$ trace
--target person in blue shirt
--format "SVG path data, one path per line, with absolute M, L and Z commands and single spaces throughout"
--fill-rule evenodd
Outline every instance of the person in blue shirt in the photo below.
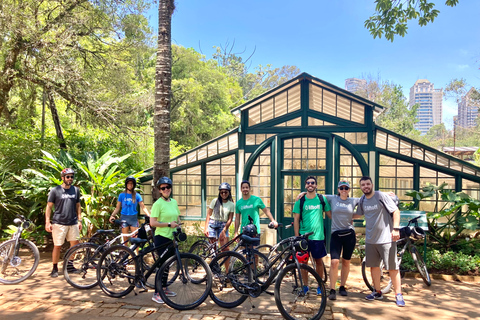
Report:
M 150 214 L 145 206 L 142 198 L 140 194 L 135 191 L 136 183 L 136 179 L 132 176 L 128 176 L 125 181 L 125 191 L 119 195 L 116 207 L 109 219 L 112 224 L 120 211 L 121 214 L 120 219 L 122 222 L 122 233 L 131 233 L 139 228 L 137 213 L 138 214 L 137 208 L 138 204 L 146 216 L 150 217 Z

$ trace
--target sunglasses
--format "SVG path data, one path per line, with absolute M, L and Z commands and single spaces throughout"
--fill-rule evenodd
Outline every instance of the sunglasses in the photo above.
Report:
M 64 177 L 67 179 L 74 179 L 74 176 L 72 175 L 68 175 Z
M 167 186 L 163 187 L 158 188 L 163 191 L 166 190 L 168 190 L 172 188 L 171 186 Z
M 230 192 L 226 191 L 221 191 L 220 194 L 227 194 Z
M 344 186 L 342 186 L 338 188 L 340 189 L 338 190 L 349 190 L 349 187 Z
M 317 183 L 314 181 L 307 181 L 306 184 L 309 185 L 314 185 Z

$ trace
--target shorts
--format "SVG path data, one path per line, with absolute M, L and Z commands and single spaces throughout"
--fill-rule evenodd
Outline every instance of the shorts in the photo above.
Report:
M 308 250 L 311 254 L 314 259 L 320 259 L 326 256 L 327 254 L 324 240 L 308 240 Z
M 138 228 L 139 226 L 137 215 L 124 215 L 122 214 L 120 218 L 121 222 L 121 227 L 124 228 L 130 227 L 134 227 Z
M 340 259 L 340 253 L 342 253 L 342 258 L 345 260 L 350 260 L 352 256 L 356 243 L 356 237 L 355 232 L 352 228 L 347 230 L 338 230 L 332 233 L 331 237 L 330 246 L 330 253 L 331 259 Z
M 381 244 L 372 244 L 366 243 L 365 247 L 366 267 L 380 267 L 383 260 L 386 270 L 398 270 L 399 266 L 397 256 L 397 246 L 395 241 L 391 243 Z
M 52 224 L 52 236 L 54 244 L 54 246 L 61 246 L 65 243 L 65 239 L 70 242 L 73 241 L 78 241 L 80 238 L 79 229 L 78 224 L 72 225 L 68 225 Z
M 225 227 L 226 223 L 227 222 L 212 220 L 210 219 L 208 226 L 208 231 L 209 237 L 215 238 L 219 238 L 220 234 Z M 229 237 L 228 228 L 225 233 L 226 237 Z

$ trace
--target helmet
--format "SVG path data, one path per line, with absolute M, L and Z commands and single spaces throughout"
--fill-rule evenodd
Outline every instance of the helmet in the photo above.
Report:
M 218 189 L 220 190 L 224 189 L 222 190 L 226 190 L 231 191 L 231 187 L 229 183 L 225 182 L 221 183 L 221 184 Z
M 296 257 L 299 262 L 300 263 L 307 264 L 308 262 L 309 257 L 309 253 L 306 251 L 300 251 L 296 252 Z
M 156 184 L 158 188 L 161 184 L 165 184 L 172 185 L 172 180 L 170 178 L 166 177 L 163 177 L 159 179 Z
M 256 237 L 257 235 L 257 227 L 253 224 L 247 224 L 243 229 L 243 234 L 244 234 L 250 237 Z
M 73 169 L 69 168 L 66 168 L 62 170 L 61 173 L 61 177 L 63 177 L 69 174 L 75 174 L 75 171 Z
M 132 176 L 128 176 L 125 181 L 125 188 L 127 188 L 127 185 L 129 181 L 132 181 L 133 183 L 133 187 L 135 190 L 136 184 L 136 178 Z

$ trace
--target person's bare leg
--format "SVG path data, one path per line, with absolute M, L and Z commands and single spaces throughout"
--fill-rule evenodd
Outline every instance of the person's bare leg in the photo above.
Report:
M 371 273 L 373 284 L 375 291 L 380 292 L 380 287 L 381 271 L 380 267 L 371 267 Z
M 342 258 L 342 262 L 341 277 L 341 281 L 340 285 L 343 286 L 345 286 L 347 279 L 349 275 L 350 269 L 350 264 L 351 260 L 346 260 Z
M 338 277 L 338 273 L 339 259 L 333 259 L 331 260 L 330 271 L 330 289 L 334 289 L 335 290 Z M 343 273 L 343 267 L 342 269 L 342 275 Z

